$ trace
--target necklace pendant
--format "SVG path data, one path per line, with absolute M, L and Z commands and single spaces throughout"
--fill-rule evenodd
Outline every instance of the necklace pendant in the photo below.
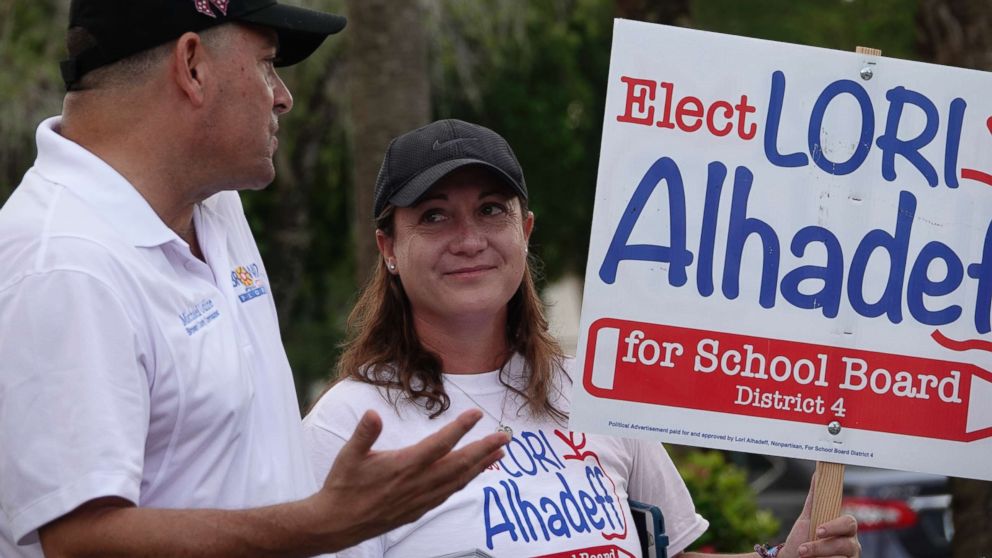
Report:
M 497 429 L 497 432 L 501 432 L 506 433 L 508 437 L 512 438 L 513 436 L 513 429 L 510 427 L 506 425 L 500 424 Z

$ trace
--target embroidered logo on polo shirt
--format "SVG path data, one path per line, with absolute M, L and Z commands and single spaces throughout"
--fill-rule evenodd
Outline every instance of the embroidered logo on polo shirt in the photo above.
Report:
M 232 286 L 238 294 L 239 301 L 243 303 L 263 295 L 268 292 L 265 282 L 265 278 L 256 262 L 248 265 L 240 265 L 234 268 L 231 273 L 231 278 Z
M 214 302 L 208 298 L 204 298 L 199 302 L 191 305 L 179 314 L 180 318 L 188 336 L 192 336 L 221 315 L 215 307 Z

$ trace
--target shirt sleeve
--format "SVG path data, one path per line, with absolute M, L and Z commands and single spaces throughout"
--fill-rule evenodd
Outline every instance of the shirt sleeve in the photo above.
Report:
M 360 393 L 355 393 L 356 398 L 350 398 L 343 392 L 350 391 L 365 391 L 349 389 L 349 384 L 345 383 L 336 386 L 323 395 L 303 421 L 303 438 L 304 448 L 315 476 L 318 486 L 322 486 L 335 460 L 348 439 L 346 433 L 352 432 L 360 416 L 350 403 L 364 401 Z M 340 551 L 333 556 L 337 558 L 381 558 L 385 555 L 384 536 L 378 536 L 354 546 Z
M 303 423 L 304 441 L 304 447 L 318 486 L 323 486 L 325 480 L 334 461 L 346 442 L 344 437 L 317 424 L 312 415 L 308 415 Z
M 15 541 L 22 545 L 36 542 L 38 528 L 97 497 L 117 496 L 138 504 L 149 415 L 149 385 L 133 320 L 110 286 L 86 273 L 72 270 L 30 274 L 0 291 L 0 412 L 0 505 Z
M 658 506 L 662 511 L 666 533 L 669 538 L 669 556 L 676 556 L 706 531 L 709 525 L 707 520 L 697 513 L 689 491 L 663 445 L 658 442 L 631 439 L 626 441 L 632 446 L 633 464 L 629 482 L 629 494 L 631 499 L 644 503 Z

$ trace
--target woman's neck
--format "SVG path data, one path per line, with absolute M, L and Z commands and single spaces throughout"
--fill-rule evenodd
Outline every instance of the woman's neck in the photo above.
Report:
M 510 356 L 506 340 L 506 317 L 504 312 L 502 315 L 468 324 L 463 322 L 453 323 L 449 320 L 436 320 L 414 316 L 415 328 L 422 344 L 428 349 L 440 356 L 442 363 L 442 372 L 452 374 L 465 374 L 480 373 L 495 370 L 503 366 Z

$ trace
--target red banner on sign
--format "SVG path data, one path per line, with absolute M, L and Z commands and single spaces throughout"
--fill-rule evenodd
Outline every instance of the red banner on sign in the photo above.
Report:
M 585 389 L 596 397 L 824 425 L 837 419 L 843 427 L 945 440 L 966 442 L 992 437 L 992 413 L 987 411 L 992 393 L 992 373 L 970 364 L 884 353 L 606 318 L 595 321 L 590 328 L 583 378 Z
M 544 555 L 534 558 L 630 558 L 634 558 L 634 555 L 623 549 L 613 545 L 608 545 L 567 551 L 558 553 Z

